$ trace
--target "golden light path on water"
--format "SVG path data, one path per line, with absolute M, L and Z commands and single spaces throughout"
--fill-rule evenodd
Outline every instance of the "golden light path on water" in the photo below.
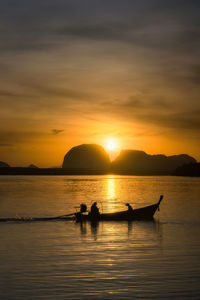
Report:
M 115 179 L 111 176 L 110 175 L 107 179 L 107 192 L 108 206 L 108 210 L 109 208 L 112 212 L 114 207 L 113 204 L 113 203 L 116 197 L 115 189 L 116 179 Z
M 2 196 L 0 203 L 0 217 L 25 216 L 50 216 L 66 214 L 74 211 L 74 207 L 78 207 L 82 203 L 89 205 L 96 200 L 99 207 L 103 206 L 104 212 L 119 211 L 125 209 L 124 203 L 128 202 L 132 204 L 134 208 L 151 204 L 158 200 L 161 192 L 164 196 L 159 212 L 156 213 L 155 222 L 101 222 L 94 224 L 88 222 L 81 224 L 73 221 L 25 222 L 21 223 L 11 222 L 2 223 L 0 227 L 0 252 L 1 256 L 0 281 L 0 299 L 24 299 L 29 300 L 42 299 L 46 300 L 65 299 L 75 300 L 80 299 L 106 299 L 110 300 L 133 299 L 199 299 L 200 243 L 198 238 L 199 234 L 200 206 L 199 202 L 200 186 L 199 178 L 179 178 L 166 176 L 160 177 L 151 176 L 147 177 L 109 175 L 105 176 L 70 176 L 58 177 L 42 176 L 0 177 L 0 192 Z
M 104 199 L 102 202 L 104 212 L 114 212 L 124 210 L 128 208 L 124 206 L 127 202 L 131 203 L 134 199 L 130 199 L 131 194 L 125 195 L 124 194 L 124 188 L 123 182 L 119 176 L 115 175 L 111 174 L 113 175 L 109 175 L 105 176 L 104 187 L 103 186 L 104 191 L 104 195 L 102 195 Z M 126 180 L 126 182 L 130 182 L 130 178 L 126 176 L 124 176 L 124 180 Z

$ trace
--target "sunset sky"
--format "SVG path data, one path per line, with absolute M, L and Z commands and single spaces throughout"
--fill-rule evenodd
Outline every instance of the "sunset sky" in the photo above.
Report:
M 61 166 L 65 153 L 72 147 L 84 143 L 95 143 L 105 146 L 111 139 L 116 142 L 115 152 L 125 149 L 136 149 L 145 151 L 150 154 L 162 153 L 168 155 L 186 153 L 200 160 L 200 58 L 200 0 L 176 0 L 172 1 L 158 0 L 36 0 L 8 0 L 0 2 L 0 154 L 0 161 L 4 161 L 13 166 L 35 164 L 41 167 Z

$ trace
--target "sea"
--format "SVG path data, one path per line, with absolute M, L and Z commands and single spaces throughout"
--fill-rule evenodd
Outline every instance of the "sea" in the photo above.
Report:
M 157 176 L 128 176 L 106 175 L 104 176 L 0 176 L 0 218 L 24 218 L 28 220 L 21 222 L 12 221 L 6 222 L 0 222 L 0 300 L 19 300 L 110 299 L 200 299 L 200 178 Z M 125 203 L 130 203 L 134 209 L 156 203 L 162 193 L 164 197 L 160 205 L 160 211 L 156 212 L 154 221 L 146 222 L 141 221 L 129 222 L 101 222 L 95 225 L 90 223 L 80 224 L 72 220 L 66 221 L 28 221 L 32 217 L 46 217 L 63 215 L 78 211 L 81 203 L 87 204 L 88 209 L 95 200 L 101 212 L 113 212 L 126 209 Z

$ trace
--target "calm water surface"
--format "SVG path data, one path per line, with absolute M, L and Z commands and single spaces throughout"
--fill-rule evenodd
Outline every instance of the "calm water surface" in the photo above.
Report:
M 98 201 L 99 207 L 104 212 L 122 210 L 126 202 L 131 203 L 135 208 L 154 203 L 159 199 L 160 193 L 165 195 L 160 207 L 160 212 L 156 213 L 155 222 L 103 222 L 94 227 L 89 224 L 82 225 L 69 221 L 62 221 L 19 223 L 12 222 L 0 223 L 0 299 L 4 300 L 68 299 L 200 299 L 200 241 L 199 237 L 200 221 L 200 178 L 113 176 L 43 176 L 0 176 L 0 217 L 40 217 L 60 215 L 76 211 L 76 206 L 83 202 L 90 206 L 93 201 Z

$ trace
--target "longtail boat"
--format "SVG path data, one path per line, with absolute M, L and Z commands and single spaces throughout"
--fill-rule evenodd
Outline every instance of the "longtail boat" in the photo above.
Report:
M 159 207 L 161 202 L 163 198 L 163 195 L 161 195 L 159 201 L 155 204 L 148 206 L 136 209 L 123 211 L 111 213 L 102 213 L 94 215 L 89 212 L 89 213 L 85 214 L 83 209 L 78 213 L 76 213 L 76 221 L 79 222 L 90 221 L 94 222 L 99 221 L 125 221 L 146 220 L 153 220 L 154 215 L 157 210 L 159 210 Z
M 123 211 L 111 213 L 107 213 L 93 214 L 91 212 L 87 213 L 87 208 L 86 204 L 81 204 L 80 207 L 80 212 L 72 213 L 60 216 L 52 217 L 20 217 L 4 218 L 0 218 L 0 223 L 3 222 L 29 222 L 40 221 L 38 222 L 45 221 L 71 221 L 75 220 L 77 222 L 92 221 L 90 222 L 107 221 L 123 221 L 146 220 L 153 220 L 153 217 L 156 211 L 159 210 L 159 206 L 163 198 L 163 195 L 161 195 L 159 201 L 155 204 L 148 206 L 142 208 Z M 130 206 L 129 203 L 128 206 Z

